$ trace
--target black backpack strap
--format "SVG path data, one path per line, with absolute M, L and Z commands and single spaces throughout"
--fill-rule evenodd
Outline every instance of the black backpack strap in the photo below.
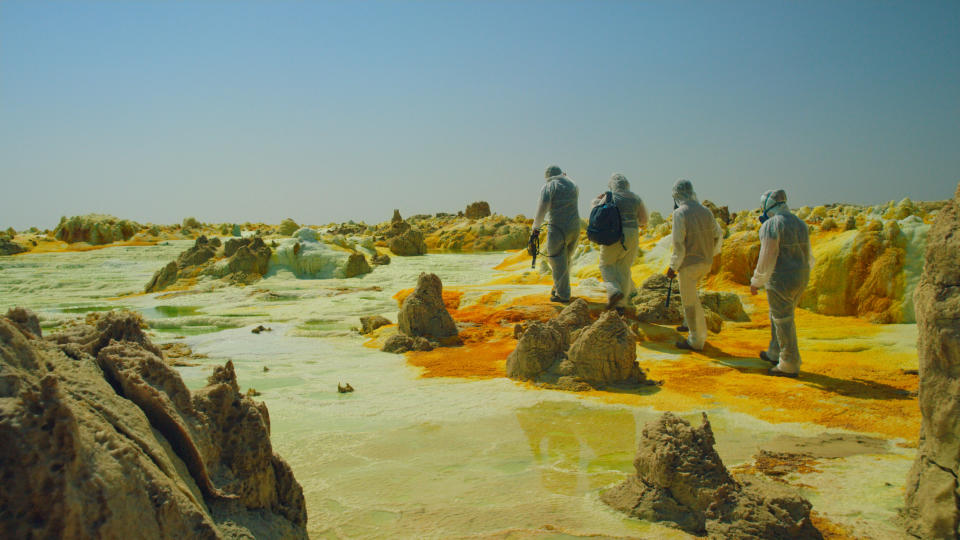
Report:
M 607 202 L 613 204 L 616 209 L 620 224 L 621 231 L 620 238 L 620 242 L 625 252 L 626 251 L 625 240 L 625 236 L 623 232 L 622 219 L 619 209 L 613 201 L 613 194 L 611 191 L 607 191 L 605 194 L 607 198 Z

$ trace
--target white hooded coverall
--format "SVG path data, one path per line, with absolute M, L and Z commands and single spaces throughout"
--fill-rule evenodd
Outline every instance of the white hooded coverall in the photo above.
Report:
M 675 197 L 678 207 L 673 214 L 673 228 L 672 232 L 673 250 L 670 265 L 678 274 L 680 292 L 685 324 L 689 330 L 688 344 L 695 350 L 702 350 L 706 341 L 707 330 L 704 312 L 698 294 L 698 283 L 710 270 L 714 257 L 721 252 L 723 231 L 710 210 L 701 205 L 692 191 L 686 196 L 682 193 L 678 194 L 675 188 Z

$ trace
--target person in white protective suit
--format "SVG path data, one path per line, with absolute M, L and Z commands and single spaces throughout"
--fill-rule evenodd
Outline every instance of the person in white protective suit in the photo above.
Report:
M 535 241 L 546 219 L 547 238 L 544 253 L 551 268 L 554 285 L 549 299 L 554 302 L 567 303 L 571 300 L 570 281 L 569 276 L 571 260 L 576 249 L 581 227 L 578 206 L 579 191 L 575 183 L 568 178 L 558 166 L 550 166 L 545 171 L 546 183 L 541 189 L 538 208 L 535 217 L 530 242 L 530 251 L 534 249 Z
M 631 268 L 639 250 L 639 237 L 640 229 L 646 227 L 648 219 L 646 208 L 641 198 L 631 191 L 629 182 L 624 175 L 618 173 L 611 176 L 608 187 L 613 196 L 613 201 L 619 211 L 623 235 L 622 241 L 602 246 L 599 257 L 599 264 L 601 276 L 604 281 L 608 299 L 607 309 L 624 308 L 636 291 L 632 276 Z M 593 201 L 593 207 L 602 204 L 606 194 L 602 194 Z
M 678 348 L 698 351 L 703 349 L 707 333 L 705 315 L 698 294 L 698 283 L 710 270 L 714 257 L 720 253 L 723 239 L 723 231 L 710 210 L 699 203 L 690 180 L 680 179 L 673 185 L 673 196 L 676 207 L 673 214 L 673 224 L 672 235 L 673 251 L 667 273 L 668 278 L 679 277 L 679 286 L 685 326 L 689 329 L 689 337 L 675 343 Z
M 799 373 L 800 360 L 794 315 L 796 306 L 808 283 L 810 272 L 814 265 L 807 224 L 789 211 L 785 190 L 766 191 L 761 198 L 761 227 L 759 233 L 761 248 L 756 269 L 751 280 L 751 294 L 756 295 L 760 288 L 766 288 L 771 326 L 771 339 L 767 350 L 760 353 L 760 358 L 774 365 L 767 373 L 774 376 L 797 377 Z

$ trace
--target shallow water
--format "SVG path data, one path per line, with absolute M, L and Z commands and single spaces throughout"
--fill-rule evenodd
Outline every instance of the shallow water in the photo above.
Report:
M 249 287 L 226 287 L 216 280 L 203 281 L 186 293 L 137 294 L 156 270 L 191 244 L 187 241 L 150 247 L 112 248 L 80 253 L 35 254 L 0 259 L 0 309 L 22 304 L 39 312 L 46 328 L 85 312 L 124 307 L 143 312 L 157 342 L 182 341 L 208 357 L 192 367 L 178 368 L 190 388 L 202 387 L 213 366 L 233 359 L 241 388 L 255 387 L 269 407 L 274 447 L 291 465 L 308 499 L 309 529 L 312 537 L 609 536 L 686 537 L 675 530 L 627 518 L 600 503 L 599 492 L 629 474 L 643 424 L 660 414 L 648 408 L 612 405 L 569 393 L 531 389 L 506 379 L 419 378 L 420 370 L 407 364 L 403 356 L 387 354 L 364 346 L 365 339 L 354 331 L 361 315 L 381 314 L 396 321 L 396 291 L 413 286 L 420 271 L 436 272 L 448 286 L 463 288 L 465 305 L 490 289 L 482 286 L 500 275 L 493 269 L 503 254 L 433 255 L 411 258 L 395 257 L 392 263 L 358 279 L 300 280 L 282 270 Z M 895 535 L 892 522 L 910 461 L 910 452 L 894 448 L 892 454 L 831 460 L 819 473 L 799 477 L 819 513 L 873 536 Z M 708 411 L 723 459 L 730 467 L 749 460 L 760 444 L 780 434 L 814 435 L 827 430 L 811 424 L 772 424 L 719 407 Z M 507 295 L 544 291 L 542 286 L 506 286 Z M 338 394 L 337 382 L 348 382 L 357 390 L 351 394 Z M 254 334 L 249 331 L 261 323 L 272 331 Z M 682 416 L 699 424 L 699 412 Z

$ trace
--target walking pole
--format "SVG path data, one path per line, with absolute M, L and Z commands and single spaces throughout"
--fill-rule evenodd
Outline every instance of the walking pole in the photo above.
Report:
M 669 308 L 672 292 L 672 286 L 674 279 L 675 278 L 671 278 L 668 290 L 668 293 L 666 301 L 666 308 Z

